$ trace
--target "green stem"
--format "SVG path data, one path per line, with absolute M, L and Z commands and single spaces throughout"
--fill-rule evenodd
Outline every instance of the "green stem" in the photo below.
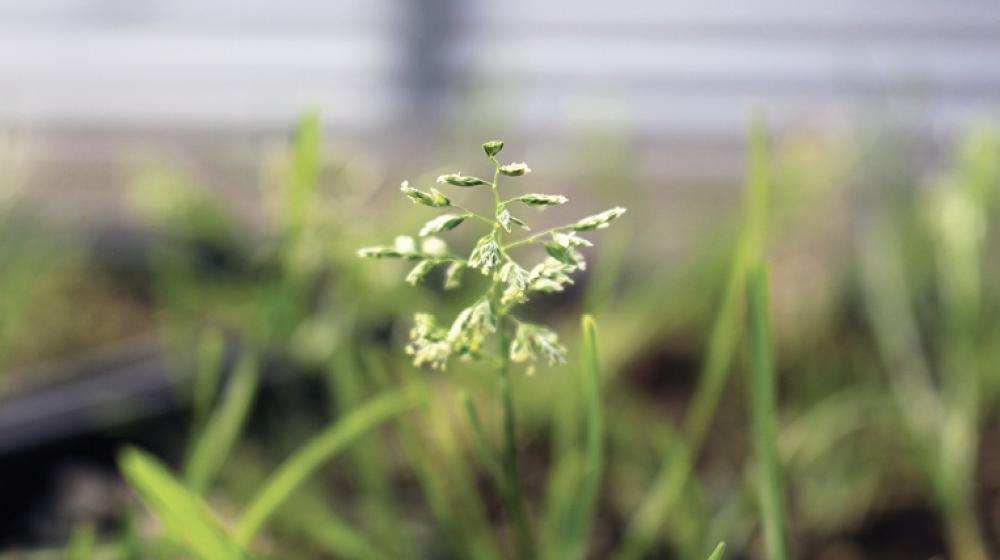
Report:
M 506 250 L 520 246 L 530 244 L 547 235 L 572 228 L 574 224 L 568 224 L 561 226 L 551 228 L 505 245 L 500 246 L 502 250 Z
M 533 539 L 519 482 L 516 445 L 516 423 L 513 399 L 510 384 L 510 339 L 507 327 L 507 314 L 500 309 L 499 302 L 502 291 L 502 283 L 496 278 L 491 289 L 492 306 L 497 315 L 500 362 L 498 369 L 499 377 L 499 394 L 502 413 L 503 435 L 503 452 L 501 458 L 501 468 L 503 472 L 506 490 L 502 492 L 506 508 L 515 528 L 516 542 L 518 552 L 517 557 L 521 559 L 530 559 L 535 557 Z M 500 165 L 497 159 L 490 157 L 496 168 L 491 188 L 494 196 L 495 214 L 499 213 L 503 204 L 501 200 L 498 185 L 500 170 Z M 503 229 L 496 222 L 495 226 L 497 243 L 502 246 Z
M 768 275 L 767 266 L 758 260 L 748 276 L 749 337 L 750 341 L 750 381 L 751 429 L 756 459 L 758 497 L 764 532 L 769 557 L 775 560 L 788 560 L 789 554 L 785 524 L 782 477 L 777 448 L 777 424 L 776 377 L 773 352 L 773 341 L 769 316 Z
M 250 502 L 233 532 L 233 538 L 240 546 L 246 546 L 280 506 L 284 504 L 292 494 L 296 490 L 323 465 L 345 447 L 380 424 L 417 406 L 421 400 L 414 386 L 410 386 L 372 399 L 332 425 L 298 449 L 269 478 Z
M 523 559 L 534 558 L 534 548 L 532 536 L 519 483 L 516 444 L 516 420 L 510 382 L 509 338 L 503 316 L 500 319 L 499 336 L 501 355 L 501 364 L 499 370 L 499 394 L 502 408 L 503 438 L 503 451 L 501 463 L 507 491 L 502 493 L 507 497 L 507 509 L 515 526 L 518 553 L 517 557 Z
M 469 209 L 453 202 L 451 202 L 451 206 L 455 208 L 463 211 L 467 213 L 467 217 L 479 220 L 483 222 L 492 226 L 496 225 L 496 222 Z

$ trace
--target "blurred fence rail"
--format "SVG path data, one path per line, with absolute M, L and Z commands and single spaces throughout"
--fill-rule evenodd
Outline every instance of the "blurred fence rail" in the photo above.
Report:
M 361 139 L 375 151 L 393 149 L 401 138 L 434 143 L 442 129 L 453 130 L 456 122 L 501 123 L 504 131 L 551 144 L 586 127 L 609 127 L 635 137 L 638 162 L 653 174 L 726 181 L 739 172 L 739 165 L 718 165 L 736 159 L 748 108 L 763 108 L 776 126 L 831 125 L 894 114 L 931 136 L 948 135 L 971 120 L 996 113 L 1000 96 L 1000 14 L 991 0 L 944 3 L 931 0 L 817 3 L 770 0 L 748 4 L 639 0 L 613 2 L 442 0 L 305 1 L 291 5 L 260 0 L 210 2 L 150 0 L 0 2 L 0 124 L 98 136 L 112 129 L 118 139 L 122 128 L 199 134 L 206 129 L 240 133 L 285 130 L 303 107 L 321 106 L 327 125 L 343 137 Z M 676 157 L 661 157 L 668 148 Z

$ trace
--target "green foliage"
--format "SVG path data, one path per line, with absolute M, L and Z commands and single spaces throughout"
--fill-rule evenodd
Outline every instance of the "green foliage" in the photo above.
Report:
M 455 287 L 462 267 L 475 269 L 491 280 L 489 287 L 470 305 L 461 311 L 448 326 L 440 326 L 433 314 L 417 313 L 406 350 L 416 366 L 444 369 L 450 359 L 487 360 L 496 364 L 504 446 L 498 460 L 489 452 L 479 417 L 470 399 L 465 401 L 466 412 L 475 435 L 476 447 L 484 466 L 492 473 L 514 531 L 518 558 L 534 558 L 538 551 L 518 479 L 515 410 L 509 376 L 510 363 L 525 364 L 530 375 L 538 360 L 554 365 L 565 362 L 566 352 L 553 330 L 521 320 L 512 313 L 517 306 L 527 303 L 537 293 L 562 292 L 572 281 L 571 275 L 586 268 L 585 258 L 579 249 L 592 246 L 591 242 L 577 236 L 575 232 L 602 229 L 626 212 L 619 207 L 510 242 L 505 239 L 515 225 L 528 230 L 527 223 L 511 214 L 508 205 L 516 201 L 539 208 L 567 202 L 561 195 L 524 194 L 504 201 L 500 195 L 499 176 L 520 177 L 532 172 L 525 163 L 501 164 L 495 157 L 504 146 L 501 141 L 490 141 L 482 147 L 495 168 L 493 182 L 456 173 L 439 176 L 438 182 L 461 187 L 489 186 L 494 204 L 493 217 L 480 215 L 439 196 L 403 186 L 404 194 L 424 206 L 457 208 L 462 214 L 446 213 L 431 220 L 419 231 L 425 242 L 419 251 L 411 237 L 399 237 L 393 245 L 363 248 L 357 252 L 360 257 L 394 257 L 419 261 L 405 279 L 413 285 L 422 280 L 435 266 L 450 262 L 445 278 L 445 288 Z M 583 481 L 586 491 L 563 531 L 561 544 L 572 557 L 583 555 L 585 534 L 593 513 L 603 460 L 602 429 L 592 322 L 586 322 L 591 376 L 587 381 L 592 434 L 588 439 L 588 466 Z M 436 252 L 426 251 L 427 235 L 453 230 L 470 219 L 484 223 L 489 230 L 479 238 L 466 259 L 450 252 L 443 241 L 435 241 Z M 540 244 L 548 256 L 533 266 L 524 266 L 510 255 L 513 248 Z M 496 337 L 498 355 L 487 350 L 487 341 Z
M 142 501 L 162 522 L 167 534 L 195 558 L 206 560 L 239 560 L 248 558 L 242 549 L 232 540 L 201 499 L 189 490 L 171 475 L 168 469 L 152 456 L 136 448 L 128 448 L 120 454 L 119 463 L 126 480 Z
M 247 546 L 258 531 L 299 486 L 334 455 L 355 440 L 381 423 L 417 405 L 419 397 L 413 389 L 406 388 L 396 392 L 385 394 L 360 407 L 316 436 L 285 461 L 262 487 L 247 507 L 234 532 L 236 542 Z
M 580 381 L 584 388 L 586 407 L 585 464 L 577 485 L 578 493 L 570 504 L 565 516 L 566 524 L 558 536 L 557 551 L 553 557 L 572 559 L 585 557 L 588 543 L 598 502 L 605 461 L 605 432 L 600 370 L 598 357 L 596 324 L 591 316 L 584 316 L 582 320 L 583 343 L 582 358 L 583 370 Z
M 767 141 L 763 121 L 756 121 L 749 135 L 751 173 L 745 191 L 743 223 L 738 236 L 721 300 L 709 335 L 706 356 L 699 375 L 693 398 L 682 424 L 682 440 L 676 440 L 665 446 L 661 464 L 653 483 L 631 519 L 623 542 L 616 557 L 623 560 L 638 558 L 651 546 L 670 514 L 679 504 L 693 474 L 696 456 L 704 445 L 711 422 L 716 415 L 720 399 L 730 374 L 738 346 L 745 334 L 747 269 L 759 260 L 766 240 L 767 217 L 770 200 Z
M 749 271 L 747 287 L 748 295 L 750 362 L 750 377 L 749 384 L 753 441 L 756 461 L 757 483 L 760 507 L 769 557 L 778 560 L 786 560 L 789 556 L 785 526 L 785 512 L 783 486 L 780 463 L 777 450 L 776 379 L 769 313 L 769 287 L 767 270 L 762 264 L 758 264 Z
M 74 530 L 67 547 L 66 555 L 68 560 L 92 560 L 95 554 L 97 543 L 96 527 L 90 522 L 77 526 Z
M 225 396 L 221 404 L 208 419 L 192 451 L 185 470 L 185 479 L 188 485 L 197 492 L 201 492 L 208 488 L 217 476 L 237 439 L 250 411 L 259 381 L 259 361 L 251 352 L 246 352 L 237 366 L 228 385 Z

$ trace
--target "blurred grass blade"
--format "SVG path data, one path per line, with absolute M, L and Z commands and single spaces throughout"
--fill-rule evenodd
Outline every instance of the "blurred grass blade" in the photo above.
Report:
M 86 522 L 79 525 L 74 529 L 67 547 L 66 556 L 67 560 L 92 560 L 96 551 L 97 539 L 96 528 L 92 522 Z
M 395 510 L 396 501 L 393 492 L 390 469 L 391 464 L 386 455 L 387 451 L 378 438 L 367 438 L 354 445 L 348 454 L 353 474 L 359 485 L 363 524 L 371 527 L 373 532 L 383 536 L 390 536 L 399 533 L 399 520 Z M 365 401 L 367 390 L 363 383 L 363 373 L 356 362 L 353 346 L 344 344 L 331 358 L 325 373 L 325 379 L 331 402 L 339 415 L 347 414 Z
M 503 492 L 505 488 L 504 482 L 499 460 L 490 448 L 482 426 L 482 424 L 474 403 L 468 394 L 463 394 L 461 398 L 466 415 L 472 429 L 474 445 L 482 463 L 498 488 Z
M 204 560 L 235 560 L 245 558 L 241 548 L 232 541 L 201 499 L 186 488 L 157 459 L 145 452 L 135 448 L 127 448 L 120 455 L 119 464 L 125 479 L 141 500 L 158 518 L 171 538 L 181 544 L 195 557 Z
M 303 114 L 298 123 L 292 155 L 289 190 L 286 198 L 287 204 L 285 220 L 286 231 L 299 232 L 305 228 L 320 175 L 322 150 L 322 123 L 319 111 L 313 109 Z
M 228 457 L 249 413 L 259 381 L 259 361 L 254 353 L 245 351 L 228 385 L 224 401 L 209 419 L 190 456 L 185 471 L 186 482 L 197 493 L 203 492 L 215 479 Z
M 401 442 L 413 468 L 433 517 L 443 528 L 449 540 L 449 546 L 458 556 L 491 560 L 501 558 L 497 543 L 485 514 L 483 501 L 461 452 L 454 447 L 454 434 L 445 431 L 448 419 L 439 406 L 428 409 L 428 424 L 421 425 L 422 418 L 412 415 L 396 420 Z M 383 389 L 395 383 L 382 360 L 375 351 L 368 349 L 360 353 L 366 369 Z M 430 402 L 431 396 L 424 375 L 414 375 L 411 368 L 407 367 L 402 370 L 410 383 L 419 390 L 421 402 Z M 421 432 L 417 427 L 425 428 Z
M 725 552 L 726 546 L 724 542 L 720 542 L 709 557 L 708 560 L 722 560 Z
M 225 356 L 225 340 L 221 331 L 217 328 L 209 327 L 201 333 L 196 342 L 195 365 L 192 410 L 193 420 L 192 441 L 196 441 L 197 434 L 200 434 L 211 411 L 212 403 L 216 399 Z
M 767 269 L 761 262 L 748 273 L 748 296 L 750 359 L 750 378 L 749 382 L 752 438 L 755 450 L 759 503 L 768 551 L 768 557 L 777 560 L 785 560 L 789 558 L 786 538 L 782 480 L 777 449 L 777 423 L 776 380 L 768 295 L 769 283 Z
M 282 536 L 294 539 L 298 542 L 316 546 L 334 558 L 340 558 L 362 560 L 382 560 L 407 558 L 395 552 L 409 544 L 405 542 L 387 542 L 374 540 L 356 529 L 331 511 L 325 501 L 317 495 L 302 503 L 298 500 L 282 511 L 281 517 L 275 517 L 275 533 L 280 532 Z M 392 549 L 392 553 L 385 549 Z
M 936 392 L 931 373 L 930 361 L 921 342 L 921 333 L 911 304 L 910 288 L 905 265 L 900 254 L 900 245 L 886 224 L 879 223 L 866 236 L 866 241 L 860 249 L 860 281 L 865 312 L 873 334 L 875 343 L 888 375 L 893 396 L 907 428 L 921 452 L 928 456 L 934 456 L 935 435 L 945 416 L 943 404 Z M 930 459 L 924 458 L 925 466 Z
M 282 464 L 250 502 L 235 531 L 237 542 L 243 545 L 248 544 L 269 518 L 305 480 L 346 446 L 381 423 L 416 406 L 419 402 L 418 393 L 411 387 L 375 398 L 332 425 L 298 450 Z
M 565 542 L 563 558 L 580 558 L 585 555 L 588 537 L 592 526 L 601 485 L 605 458 L 604 437 L 604 423 L 601 393 L 601 382 L 598 355 L 596 327 L 593 317 L 586 315 L 582 318 L 583 342 L 583 375 L 582 384 L 585 388 L 586 420 L 585 466 L 578 490 L 578 495 L 568 521 L 567 531 L 564 537 Z
M 667 518 L 680 499 L 693 468 L 693 462 L 702 447 L 730 373 L 737 346 L 744 331 L 747 268 L 762 252 L 767 241 L 768 216 L 770 204 L 769 153 L 766 123 L 761 117 L 752 122 L 748 138 L 749 146 L 748 177 L 743 206 L 744 217 L 726 283 L 725 291 L 709 337 L 706 359 L 700 373 L 692 402 L 683 422 L 684 442 L 676 441 L 667 446 L 660 469 L 649 491 L 631 519 L 623 543 L 615 556 L 620 560 L 630 560 L 641 557 L 656 537 Z

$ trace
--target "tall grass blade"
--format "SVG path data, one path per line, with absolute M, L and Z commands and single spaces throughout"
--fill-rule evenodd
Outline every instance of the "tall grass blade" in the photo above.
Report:
M 212 484 L 228 457 L 246 421 L 256 392 L 259 380 L 259 365 L 257 357 L 253 352 L 245 351 L 239 362 L 227 388 L 224 400 L 208 420 L 205 429 L 195 445 L 185 469 L 185 481 L 196 492 L 201 493 Z
M 776 560 L 787 560 L 789 556 L 786 537 L 782 482 L 777 446 L 777 422 L 776 381 L 768 293 L 769 285 L 767 268 L 761 263 L 749 271 L 748 278 L 748 296 L 750 359 L 750 378 L 749 383 L 752 436 L 756 460 L 758 496 L 769 558 Z
M 586 420 L 585 468 L 579 486 L 579 494 L 570 518 L 565 536 L 565 554 L 560 557 L 571 559 L 581 558 L 585 555 L 588 537 L 592 526 L 600 491 L 605 459 L 605 434 L 598 355 L 596 326 L 593 317 L 586 315 L 582 318 L 583 342 L 583 376 L 582 383 L 585 388 Z
M 356 529 L 331 510 L 318 496 L 313 499 L 302 501 L 296 500 L 288 505 L 274 521 L 276 533 L 316 546 L 332 557 L 359 560 L 384 560 L 406 558 L 397 552 L 406 546 L 406 542 L 388 542 L 376 540 Z
M 143 451 L 131 447 L 124 450 L 119 457 L 119 465 L 126 480 L 142 501 L 158 518 L 171 538 L 184 546 L 191 555 L 202 560 L 237 560 L 246 558 L 241 548 L 232 541 L 201 499 L 172 476 L 167 468 L 154 457 Z
M 724 542 L 720 542 L 709 557 L 708 560 L 722 560 L 725 552 L 726 546 Z
M 684 441 L 677 441 L 667 446 L 660 468 L 649 491 L 630 521 L 623 543 L 616 554 L 617 560 L 632 560 L 640 557 L 651 545 L 668 517 L 679 501 L 693 470 L 693 463 L 703 444 L 731 370 L 736 350 L 744 332 L 747 268 L 761 253 L 766 243 L 770 202 L 769 154 L 766 124 L 761 117 L 752 122 L 749 134 L 748 178 L 743 205 L 744 216 L 726 283 L 725 291 L 709 337 L 706 359 L 702 367 L 692 401 L 683 423 Z
M 498 389 L 500 403 L 503 440 L 503 447 L 500 459 L 501 471 L 504 477 L 505 496 L 505 506 L 513 524 L 518 557 L 527 560 L 536 557 L 536 547 L 527 512 L 526 502 L 520 487 L 516 439 L 516 421 L 510 376 L 510 344 L 508 330 L 501 325 L 498 336 L 500 359 Z
M 66 558 L 69 560 L 92 560 L 96 551 L 97 543 L 97 539 L 96 528 L 93 523 L 87 522 L 76 527 L 72 534 L 66 550 Z
M 419 403 L 418 393 L 409 387 L 373 399 L 334 424 L 315 437 L 287 459 L 269 479 L 251 501 L 235 530 L 236 541 L 243 545 L 248 544 L 274 512 L 284 503 L 293 492 L 319 468 L 350 443 L 380 424 L 414 407 Z
M 420 419 L 413 415 L 396 420 L 401 442 L 413 468 L 433 517 L 443 528 L 449 540 L 448 544 L 458 555 L 491 560 L 499 559 L 501 555 L 484 512 L 484 504 L 460 456 L 449 446 L 444 445 L 442 441 L 451 441 L 450 436 L 430 438 L 423 436 L 414 426 L 420 426 Z M 383 361 L 374 351 L 369 349 L 361 353 L 361 358 L 367 371 L 384 390 L 394 383 Z M 407 380 L 420 390 L 421 402 L 426 403 L 432 399 L 423 375 L 413 375 L 409 368 L 404 368 Z M 432 408 L 426 432 L 434 432 L 434 428 L 448 421 L 440 411 Z
M 298 124 L 292 154 L 292 158 L 287 196 L 285 198 L 287 205 L 284 225 L 287 231 L 293 234 L 300 232 L 306 227 L 309 212 L 319 180 L 322 161 L 322 123 L 319 111 L 311 110 L 302 115 Z
M 398 533 L 399 521 L 395 512 L 395 504 L 389 470 L 390 463 L 387 459 L 382 441 L 376 438 L 366 438 L 355 445 L 348 453 L 355 476 L 359 482 L 362 499 L 361 508 L 365 524 L 371 526 L 374 531 L 384 536 L 388 536 Z M 355 361 L 353 350 L 345 346 L 335 353 L 326 371 L 326 380 L 332 401 L 340 415 L 346 414 L 364 402 L 366 390 L 362 382 L 362 373 Z
M 474 445 L 481 462 L 501 492 L 505 492 L 506 490 L 499 460 L 490 448 L 479 415 L 471 398 L 468 394 L 463 394 L 461 398 L 466 415 L 472 429 Z
M 225 350 L 225 340 L 222 333 L 217 328 L 207 328 L 198 338 L 196 342 L 192 404 L 192 440 L 196 441 L 197 434 L 200 434 L 210 413 L 213 402 L 216 398 L 223 366 Z

